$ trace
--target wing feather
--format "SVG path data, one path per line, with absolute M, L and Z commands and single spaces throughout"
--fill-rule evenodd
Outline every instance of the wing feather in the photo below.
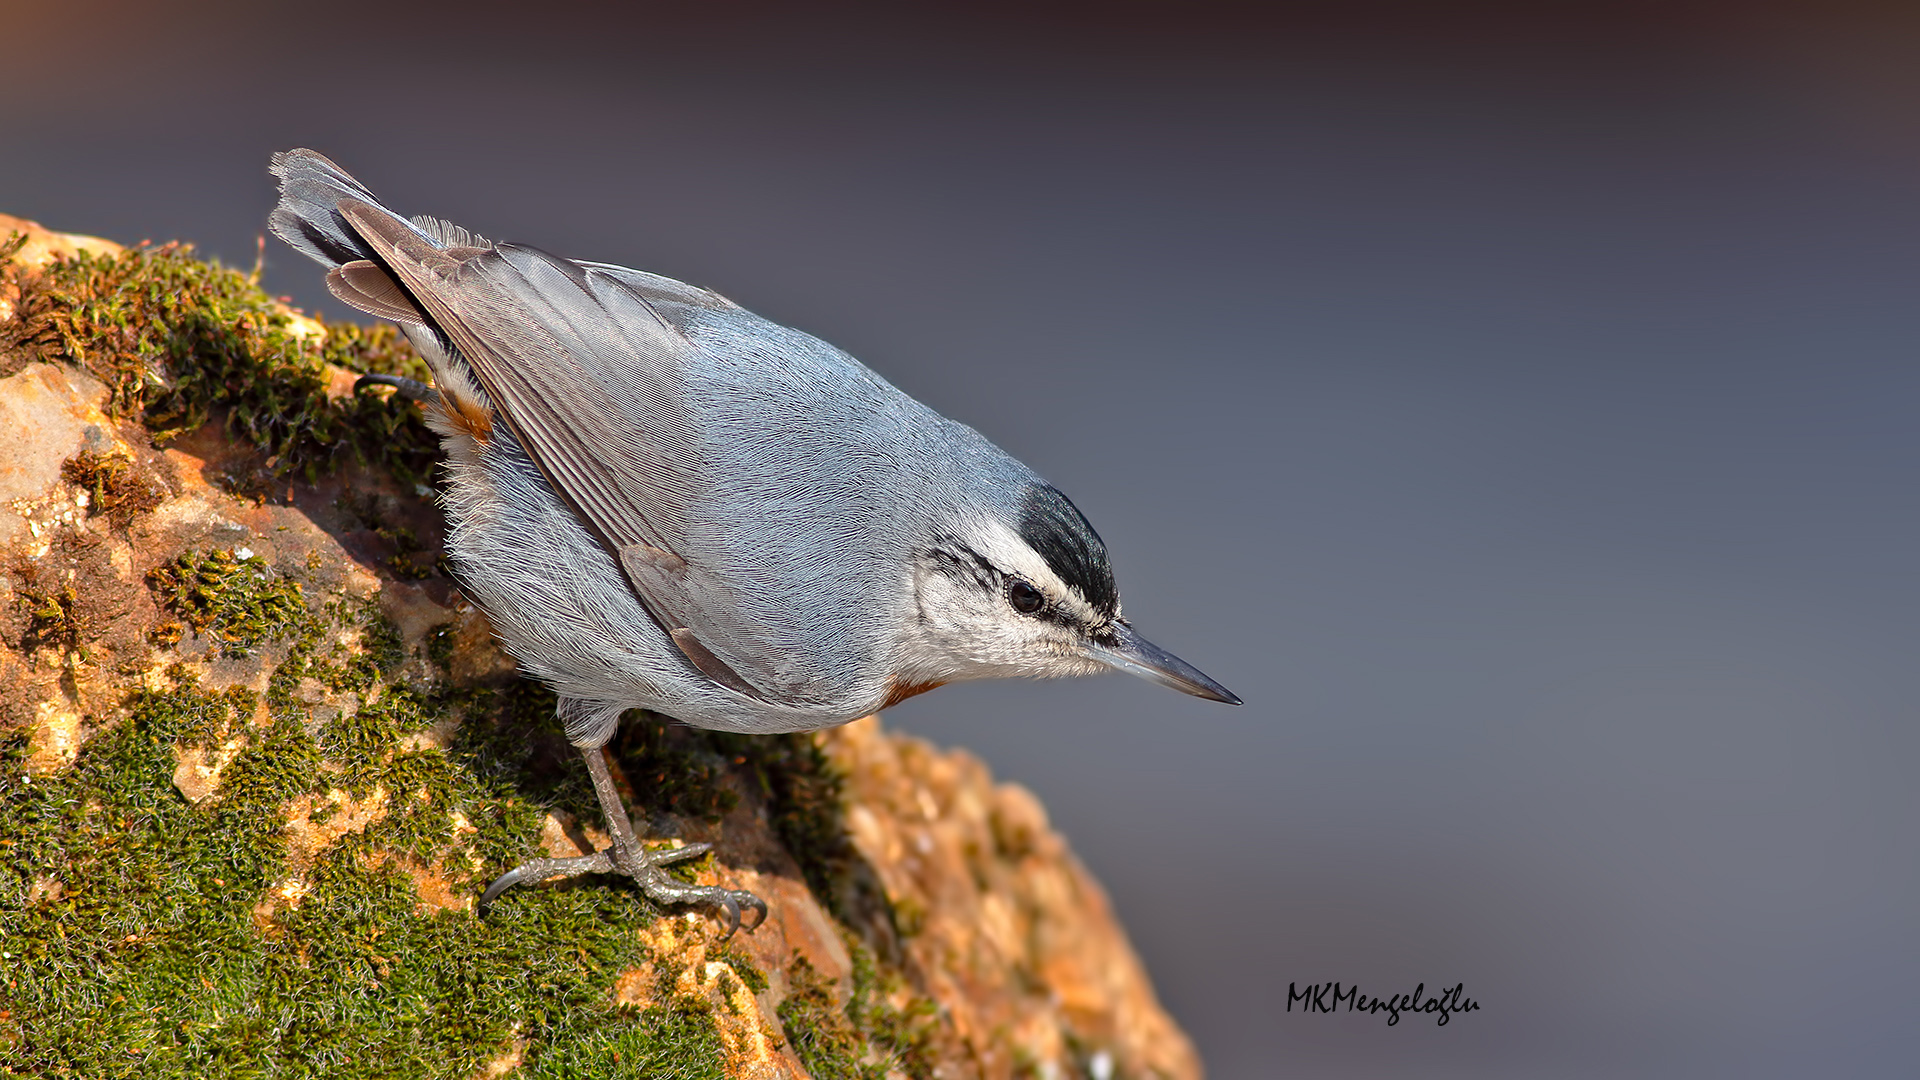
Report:
M 771 703 L 798 705 L 816 702 L 820 692 L 781 653 L 792 644 L 769 640 L 768 627 L 754 625 L 727 580 L 687 558 L 688 507 L 706 490 L 698 422 L 689 412 L 681 374 L 690 343 L 635 285 L 607 272 L 516 245 L 444 249 L 377 206 L 347 197 L 339 209 L 471 367 L 494 406 L 553 486 L 609 548 L 639 597 L 696 667 L 721 684 Z M 657 290 L 666 303 L 705 306 L 727 303 L 709 293 L 682 286 Z

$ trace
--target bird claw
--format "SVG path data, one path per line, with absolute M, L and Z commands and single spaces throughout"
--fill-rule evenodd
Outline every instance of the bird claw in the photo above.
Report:
M 712 850 L 713 844 L 706 842 L 699 842 L 676 848 L 653 849 L 647 853 L 655 866 L 663 866 L 701 856 Z
M 719 890 L 725 894 L 716 901 L 727 914 L 728 927 L 719 940 L 724 943 L 741 927 L 741 909 L 743 904 L 756 912 L 756 919 L 746 927 L 746 932 L 752 934 L 768 917 L 768 908 L 765 902 L 752 893 L 744 890 Z
M 482 895 L 477 905 L 478 913 L 484 917 L 497 897 L 508 888 L 523 881 L 534 882 L 557 876 L 570 877 L 586 873 L 606 873 L 618 870 L 610 848 L 587 856 L 559 859 L 538 857 L 508 871 L 492 882 Z
M 370 386 L 393 386 L 398 392 L 395 396 L 408 400 L 425 402 L 437 397 L 437 392 L 428 384 L 406 377 L 374 373 L 360 375 L 356 381 L 353 390 L 357 393 Z
M 743 908 L 750 909 L 757 915 L 746 929 L 750 934 L 764 922 L 768 914 L 767 904 L 751 892 L 715 886 L 690 885 L 670 876 L 661 867 L 706 854 L 713 846 L 709 843 L 698 843 L 676 848 L 651 851 L 635 848 L 624 854 L 610 847 L 583 857 L 561 859 L 543 858 L 531 860 L 503 874 L 487 888 L 477 907 L 483 917 L 497 896 L 515 884 L 590 873 L 619 873 L 632 878 L 646 896 L 658 905 L 683 904 L 704 904 L 720 908 L 728 925 L 720 940 L 725 941 L 741 928 Z

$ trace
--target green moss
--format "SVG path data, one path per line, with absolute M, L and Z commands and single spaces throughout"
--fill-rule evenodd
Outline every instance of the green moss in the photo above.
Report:
M 175 663 L 162 673 L 171 685 L 168 689 L 139 688 L 128 699 L 129 707 L 155 741 L 201 747 L 217 744 L 246 726 L 257 705 L 257 695 L 247 687 L 235 686 L 220 692 L 201 692 L 197 675 L 184 665 Z
M 152 570 L 148 586 L 178 621 L 148 639 L 169 646 L 191 627 L 231 657 L 284 647 L 261 695 L 242 687 L 212 688 L 178 663 L 127 696 L 120 721 L 88 719 L 93 734 L 69 769 L 29 778 L 25 732 L 0 733 L 0 1068 L 31 1076 L 470 1076 L 512 1047 L 524 1047 L 521 1077 L 723 1076 L 721 1040 L 704 1003 L 671 998 L 643 1012 L 612 1003 L 613 980 L 645 960 L 668 972 L 675 958 L 645 955 L 635 933 L 655 912 L 629 884 L 591 877 L 515 892 L 488 917 L 424 908 L 414 875 L 432 873 L 455 895 L 470 895 L 533 851 L 548 807 L 597 823 L 599 808 L 545 688 L 535 684 L 459 685 L 448 674 L 452 634 L 431 635 L 425 650 L 440 676 L 415 684 L 401 634 L 369 604 L 323 594 L 310 576 L 228 550 L 186 553 Z M 37 273 L 0 265 L 0 288 L 18 287 L 17 317 L 0 326 L 0 376 L 33 359 L 80 363 L 108 384 L 115 415 L 143 419 L 160 437 L 213 423 L 257 456 L 256 476 L 313 478 L 356 461 L 408 488 L 427 478 L 436 449 L 415 407 L 375 394 L 329 398 L 330 364 L 425 378 L 425 369 L 393 329 L 330 325 L 323 345 L 297 337 L 290 321 L 246 278 L 171 246 L 53 263 Z M 841 780 L 811 736 L 744 738 L 630 719 L 616 750 L 642 822 L 667 816 L 714 821 L 756 789 L 816 891 L 832 905 L 855 857 L 841 821 Z M 782 1019 L 824 1075 L 871 1076 L 890 1063 L 919 1076 L 920 1012 L 893 1009 L 898 983 L 859 949 L 851 997 L 803 969 Z M 81 456 L 65 472 L 117 526 L 143 511 L 154 490 L 138 458 Z M 22 578 L 29 645 L 83 645 L 89 635 L 75 597 Z M 384 813 L 317 852 L 289 849 L 291 810 L 306 806 L 308 823 L 328 822 L 340 791 L 362 800 L 382 789 Z M 190 804 L 172 784 L 184 753 L 224 763 L 213 795 Z M 424 572 L 425 553 L 396 516 L 372 527 L 395 548 L 394 573 Z M 755 993 L 769 984 L 742 952 L 717 953 Z M 450 746 L 417 737 L 457 719 Z
M 937 1031 L 938 1005 L 929 998 L 911 993 L 898 973 L 881 965 L 871 951 L 856 940 L 847 942 L 853 961 L 852 989 L 845 1012 L 853 1026 L 875 1047 L 887 1054 L 889 1069 L 902 1071 L 916 1078 L 932 1076 L 933 1070 L 933 1041 Z M 904 1007 L 894 1004 L 896 998 L 904 998 L 910 1003 Z
M 139 467 L 131 456 L 122 453 L 102 454 L 85 449 L 62 464 L 62 478 L 89 492 L 88 516 L 104 513 L 115 527 L 125 529 L 136 517 L 153 509 L 167 496 L 167 486 L 149 470 Z
M 321 349 L 321 358 L 324 362 L 356 371 L 397 375 L 430 383 L 431 371 L 394 324 L 382 323 L 370 327 L 352 323 L 327 323 L 327 334 Z M 390 412 L 397 412 L 405 415 L 407 411 L 388 408 Z
M 776 1010 L 791 1048 L 815 1080 L 877 1080 L 884 1075 L 884 1068 L 861 1064 L 868 1046 L 841 1007 L 833 983 L 825 978 L 796 950 L 787 971 L 790 990 Z
M 306 619 L 308 611 L 300 584 L 275 573 L 265 559 L 223 548 L 200 555 L 191 551 L 147 573 L 147 581 L 163 604 L 184 619 L 198 633 L 211 633 L 219 639 L 224 654 L 243 657 L 267 642 L 287 639 Z
M 613 747 L 638 801 L 652 811 L 715 822 L 738 804 L 738 794 L 723 785 L 728 760 L 707 732 L 675 724 L 658 715 L 644 712 L 622 724 Z
M 399 627 L 372 603 L 361 603 L 356 616 L 361 632 L 360 647 L 365 658 L 382 676 L 392 676 L 405 658 L 405 643 Z
M 834 984 L 822 976 L 797 950 L 788 968 L 789 993 L 777 1011 L 792 1048 L 816 1080 L 878 1080 L 893 1071 L 917 1078 L 932 1077 L 934 1068 L 932 1045 L 937 1028 L 937 1007 L 931 1000 L 907 994 L 899 976 L 882 968 L 868 949 L 849 937 L 847 941 L 854 962 L 851 992 L 843 1003 Z M 893 1004 L 894 997 L 905 997 L 913 1003 L 905 1010 Z
M 470 772 L 445 752 L 401 743 L 461 700 L 381 679 L 360 708 L 316 727 L 298 702 L 258 724 L 259 696 L 244 688 L 209 689 L 178 664 L 158 684 L 129 696 L 126 720 L 90 740 L 72 767 L 50 777 L 24 778 L 25 735 L 0 738 L 0 846 L 0 1061 L 17 1074 L 56 1076 L 467 1076 L 523 1039 L 525 1076 L 721 1076 L 723 1056 L 712 1018 L 683 1002 L 641 1013 L 612 1005 L 611 982 L 646 958 L 634 930 L 654 915 L 631 889 L 578 887 L 526 890 L 483 922 L 466 912 L 422 913 L 419 892 L 394 859 L 464 868 L 469 854 L 482 858 L 481 880 L 515 862 L 536 834 L 540 815 L 517 796 L 523 778 L 510 770 Z M 262 903 L 291 870 L 283 825 L 289 800 L 323 793 L 355 774 L 390 791 L 387 816 L 325 849 L 304 873 L 307 890 L 296 905 Z M 220 744 L 238 735 L 244 742 L 211 798 L 189 805 L 171 785 L 179 749 Z M 328 605 L 308 617 L 332 634 L 355 624 L 348 605 Z M 456 811 L 479 831 L 460 838 L 451 826 Z M 347 657 L 331 656 L 320 667 L 348 668 Z M 378 637 L 360 634 L 358 648 L 379 647 Z
M 126 719 L 90 740 L 73 766 L 50 777 L 26 778 L 22 731 L 0 740 L 0 1064 L 19 1074 L 55 1076 L 466 1076 L 523 1040 L 522 1076 L 722 1076 L 723 1051 L 711 1017 L 683 1002 L 641 1013 L 612 1005 L 612 980 L 647 957 L 634 930 L 654 914 L 632 889 L 581 887 L 526 890 L 484 922 L 463 911 L 427 914 L 402 863 L 443 868 L 453 888 L 472 892 L 531 848 L 541 822 L 526 759 L 503 745 L 495 759 L 406 743 L 455 711 L 509 704 L 490 719 L 506 725 L 551 717 L 551 697 L 532 687 L 431 689 L 394 680 L 406 657 L 397 630 L 368 606 L 342 600 L 316 604 L 270 568 L 219 553 L 175 560 L 152 583 L 172 607 L 230 643 L 287 640 L 290 654 L 270 676 L 266 717 L 258 694 L 243 687 L 212 690 L 181 664 L 126 699 Z M 292 872 L 285 828 L 290 801 L 303 797 L 323 806 L 329 787 L 386 788 L 386 814 L 360 832 L 349 832 L 301 871 L 307 889 L 293 906 L 277 900 L 279 883 Z M 211 799 L 189 805 L 171 784 L 180 752 L 240 740 Z M 307 678 L 351 697 L 325 721 L 293 691 Z M 474 828 L 456 832 L 454 814 Z
M 550 690 L 536 682 L 516 681 L 502 686 L 469 688 L 455 692 L 454 698 L 461 705 L 464 719 L 448 751 L 467 774 L 507 787 L 518 787 L 519 793 L 535 805 L 553 807 L 576 815 L 597 814 L 598 804 L 576 752 L 567 741 L 554 711 L 556 699 Z
M 14 589 L 13 603 L 28 616 L 28 625 L 22 642 L 23 650 L 30 654 L 41 648 L 53 648 L 68 651 L 78 650 L 88 635 L 78 612 L 79 598 L 76 589 L 70 584 L 64 583 L 56 587 L 40 588 L 28 585 Z M 30 568 L 16 568 L 16 575 L 24 579 L 30 578 Z
M 319 742 L 327 757 L 345 767 L 349 786 L 357 788 L 373 782 L 391 751 L 397 737 L 431 728 L 440 711 L 439 703 L 404 685 L 386 687 L 379 697 L 350 712 L 343 712 L 322 727 Z
M 551 1041 L 514 1076 L 538 1080 L 599 1080 L 603 1078 L 673 1078 L 677 1080 L 723 1080 L 730 1075 L 725 1067 L 724 1048 L 712 1018 L 702 1010 L 677 1002 L 645 1012 L 623 1024 L 594 1029 L 583 1025 L 569 1032 L 569 1039 Z
M 107 384 L 114 415 L 142 418 L 159 439 L 218 420 L 230 438 L 259 452 L 267 477 L 297 475 L 311 482 L 346 460 L 379 469 L 411 484 L 426 479 L 438 446 L 415 407 L 393 405 L 378 395 L 329 396 L 329 362 L 353 370 L 424 376 L 423 367 L 391 327 L 368 329 L 342 323 L 329 326 L 324 342 L 301 337 L 287 314 L 246 275 L 193 257 L 188 246 L 129 249 L 117 255 L 83 254 L 30 271 L 0 258 L 0 292 L 8 285 L 18 289 L 15 318 L 0 326 L 0 376 L 32 360 L 77 362 Z
M 728 964 L 751 993 L 758 994 L 767 990 L 770 984 L 766 976 L 739 946 L 737 939 L 732 939 L 719 947 L 709 949 L 709 955 Z
M 767 803 L 771 821 L 782 842 L 798 861 L 814 894 L 833 910 L 840 892 L 839 881 L 856 856 L 844 824 L 844 780 L 813 734 L 799 733 L 771 736 L 748 736 L 716 732 L 709 735 L 716 748 L 749 773 Z

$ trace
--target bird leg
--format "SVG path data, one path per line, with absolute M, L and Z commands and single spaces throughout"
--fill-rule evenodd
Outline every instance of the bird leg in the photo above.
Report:
M 568 858 L 535 858 L 507 872 L 488 886 L 478 905 L 483 915 L 496 897 L 514 884 L 589 873 L 620 873 L 631 877 L 655 904 L 700 903 L 721 908 L 728 924 L 723 941 L 741 926 L 743 907 L 753 909 L 758 916 L 747 928 L 749 933 L 764 921 L 768 913 L 767 905 L 750 891 L 686 884 L 660 869 L 672 863 L 706 854 L 713 845 L 701 842 L 676 849 L 649 851 L 640 843 L 607 766 L 601 746 L 580 748 L 613 839 L 612 846 L 587 856 Z

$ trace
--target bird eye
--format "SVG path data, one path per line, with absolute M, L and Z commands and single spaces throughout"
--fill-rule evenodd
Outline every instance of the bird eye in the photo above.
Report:
M 1030 615 L 1039 611 L 1045 604 L 1044 595 L 1036 588 L 1027 582 L 1015 579 L 1008 589 L 1008 598 L 1011 605 L 1017 612 Z

